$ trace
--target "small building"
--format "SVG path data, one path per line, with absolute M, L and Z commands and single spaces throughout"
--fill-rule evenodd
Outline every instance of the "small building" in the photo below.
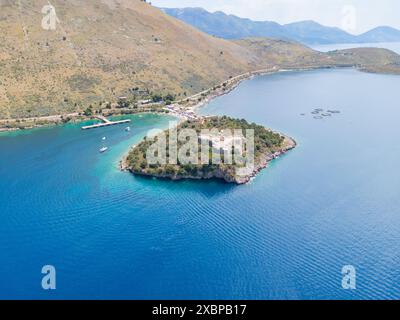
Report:
M 139 100 L 138 103 L 143 105 L 151 103 L 153 100 L 151 99 L 147 99 L 145 100 Z

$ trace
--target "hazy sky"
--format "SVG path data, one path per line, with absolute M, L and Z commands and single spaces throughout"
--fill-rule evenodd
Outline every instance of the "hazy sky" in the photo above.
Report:
M 400 0 L 152 0 L 153 5 L 157 6 L 172 7 L 202 7 L 210 11 L 215 11 L 219 10 L 240 16 L 250 18 L 256 20 L 269 20 L 276 21 L 280 23 L 288 23 L 303 20 L 313 20 L 326 25 L 340 27 L 352 33 L 360 33 L 381 25 L 388 25 L 400 29 Z

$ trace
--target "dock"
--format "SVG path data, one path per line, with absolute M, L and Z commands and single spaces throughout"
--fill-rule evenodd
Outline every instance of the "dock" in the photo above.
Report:
M 94 124 L 95 125 L 84 126 L 80 129 L 85 130 L 94 129 L 104 127 L 122 124 L 131 122 L 131 120 L 129 119 L 122 120 L 116 121 L 111 121 L 106 118 L 103 116 L 98 115 L 98 116 L 94 117 L 102 121 L 102 123 Z

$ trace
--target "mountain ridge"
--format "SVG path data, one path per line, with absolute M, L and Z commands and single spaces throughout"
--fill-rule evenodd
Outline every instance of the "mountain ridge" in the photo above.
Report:
M 198 7 L 190 8 L 161 8 L 164 12 L 189 24 L 205 32 L 218 37 L 228 39 L 239 39 L 249 37 L 269 37 L 297 41 L 308 45 L 319 44 L 352 43 L 385 42 L 396 42 L 400 41 L 400 30 L 391 27 L 383 26 L 377 27 L 359 35 L 353 35 L 337 27 L 329 27 L 311 20 L 300 21 L 287 24 L 281 24 L 271 21 L 256 21 L 246 18 L 242 18 L 235 15 L 229 14 L 219 11 L 212 13 L 202 8 Z

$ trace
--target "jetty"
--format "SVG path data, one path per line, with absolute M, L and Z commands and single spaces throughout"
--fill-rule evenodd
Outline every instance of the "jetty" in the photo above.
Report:
M 98 128 L 110 126 L 122 124 L 131 122 L 131 120 L 129 119 L 122 120 L 116 121 L 111 121 L 106 118 L 106 117 L 99 115 L 98 115 L 94 117 L 103 122 L 101 123 L 95 124 L 87 126 L 84 126 L 80 129 L 85 130 L 86 130 Z

